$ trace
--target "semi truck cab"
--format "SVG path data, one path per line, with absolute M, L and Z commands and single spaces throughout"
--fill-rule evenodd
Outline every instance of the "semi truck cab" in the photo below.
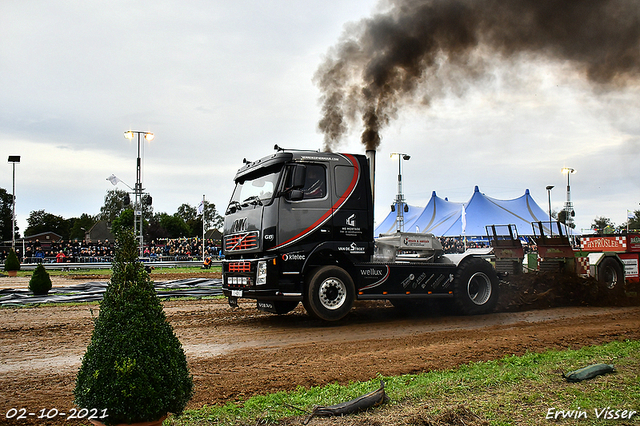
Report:
M 236 185 L 225 215 L 223 250 L 225 255 L 223 266 L 224 281 L 223 291 L 233 305 L 239 297 L 256 298 L 264 303 L 257 304 L 259 308 L 277 313 L 284 313 L 293 309 L 303 298 L 304 274 L 311 268 L 336 262 L 336 257 L 349 258 L 352 263 L 366 260 L 373 252 L 373 212 L 371 195 L 365 183 L 369 181 L 367 161 L 363 155 L 334 154 L 297 151 L 286 151 L 279 149 L 274 154 L 253 162 L 246 161 L 234 178 Z

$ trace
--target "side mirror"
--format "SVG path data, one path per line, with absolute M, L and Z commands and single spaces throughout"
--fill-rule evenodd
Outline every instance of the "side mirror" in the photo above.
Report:
M 300 189 L 304 187 L 306 176 L 306 166 L 302 165 L 296 165 L 293 171 L 292 182 L 291 189 Z
M 304 192 L 298 189 L 293 189 L 289 194 L 289 199 L 292 201 L 299 201 L 303 199 L 304 197 Z

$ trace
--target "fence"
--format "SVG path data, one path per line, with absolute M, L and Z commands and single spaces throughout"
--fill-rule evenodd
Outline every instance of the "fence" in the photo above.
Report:
M 55 263 L 42 263 L 47 270 L 73 270 L 96 269 L 111 269 L 111 262 L 84 262 L 62 263 L 53 262 Z M 140 258 L 141 261 L 155 268 L 167 268 L 190 267 L 201 267 L 204 263 L 200 260 L 156 260 L 152 261 L 147 258 Z M 39 263 L 21 263 L 21 271 L 30 271 L 35 269 Z M 221 266 L 221 260 L 214 260 L 211 266 Z

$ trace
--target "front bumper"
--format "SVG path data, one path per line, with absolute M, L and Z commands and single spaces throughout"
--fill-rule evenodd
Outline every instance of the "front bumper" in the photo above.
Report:
M 224 295 L 229 298 L 233 298 L 237 299 L 242 298 L 246 298 L 259 300 L 288 301 L 302 301 L 302 293 L 296 292 L 285 292 L 273 289 L 237 288 L 231 288 L 223 286 L 222 290 Z
M 231 299 L 246 298 L 259 300 L 302 301 L 302 294 L 297 283 L 297 275 L 281 275 L 278 267 L 274 258 L 260 258 L 262 259 L 238 260 L 224 260 L 223 265 L 223 280 L 222 289 L 225 296 Z

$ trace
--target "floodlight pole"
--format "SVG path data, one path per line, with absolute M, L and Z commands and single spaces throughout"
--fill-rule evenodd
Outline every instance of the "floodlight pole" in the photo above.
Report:
M 145 139 L 149 141 L 153 140 L 154 134 L 150 132 L 138 131 L 129 130 L 129 131 L 124 132 L 124 137 L 132 141 L 134 134 L 137 134 L 137 155 L 136 178 L 136 182 L 134 186 L 135 201 L 134 206 L 134 234 L 138 240 L 139 244 L 139 256 L 143 257 L 144 250 L 143 239 L 143 214 L 142 197 L 144 188 L 142 188 L 141 175 L 141 135 L 144 134 Z
M 573 203 L 571 202 L 570 183 L 570 175 L 576 172 L 575 169 L 566 167 L 561 170 L 561 172 L 567 174 L 567 199 L 565 205 L 565 222 L 569 229 L 570 229 L 574 221 L 573 216 L 575 215 L 573 207 Z
M 550 185 L 546 187 L 546 189 L 548 193 L 548 210 L 549 216 L 550 228 L 551 236 L 553 236 L 553 230 L 551 212 L 551 189 L 555 188 L 554 187 L 553 185 Z
M 404 216 L 405 200 L 402 188 L 402 160 L 409 160 L 411 156 L 403 153 L 391 153 L 390 156 L 391 158 L 398 157 L 398 193 L 396 197 L 396 212 L 397 216 L 396 221 L 396 228 L 397 232 L 404 232 Z
M 12 201 L 12 248 L 15 253 L 15 165 L 20 162 L 20 156 L 8 156 L 8 162 L 12 163 L 13 173 Z

